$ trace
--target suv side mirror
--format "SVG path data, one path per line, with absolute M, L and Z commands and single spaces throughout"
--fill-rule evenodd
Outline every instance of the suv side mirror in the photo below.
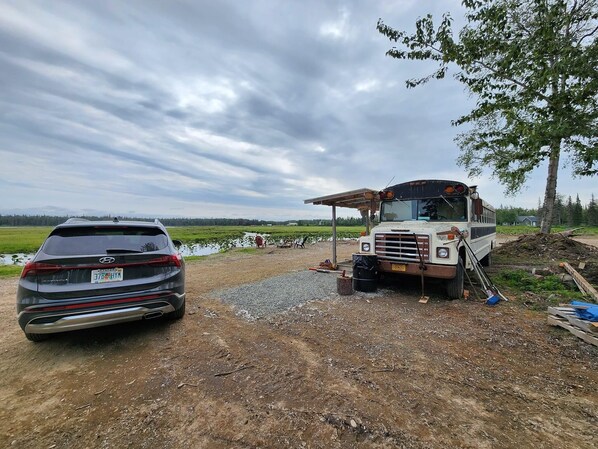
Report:
M 174 245 L 177 249 L 181 246 L 183 245 L 182 241 L 178 240 L 172 240 L 172 241 Z

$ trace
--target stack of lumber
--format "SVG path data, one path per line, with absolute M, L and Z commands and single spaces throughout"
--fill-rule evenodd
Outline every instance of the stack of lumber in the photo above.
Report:
M 580 306 L 567 305 L 565 306 L 548 308 L 548 323 L 554 326 L 559 326 L 566 329 L 579 338 L 598 347 L 598 323 L 593 322 L 580 318 L 575 312 L 575 308 Z

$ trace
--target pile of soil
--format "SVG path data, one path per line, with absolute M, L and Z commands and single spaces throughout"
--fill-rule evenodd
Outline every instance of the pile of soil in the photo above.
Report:
M 521 260 L 531 263 L 535 261 L 540 264 L 550 261 L 557 263 L 568 262 L 576 269 L 579 262 L 586 262 L 583 270 L 578 271 L 592 284 L 598 284 L 598 248 L 559 234 L 533 234 L 531 235 L 522 235 L 518 239 L 505 243 L 494 250 L 494 254 L 503 258 L 515 261 Z M 557 265 L 553 268 L 559 271 Z
M 569 237 L 566 237 L 560 234 L 534 234 L 530 235 L 522 235 L 516 240 L 508 242 L 495 250 L 495 254 L 515 259 L 520 258 L 546 260 L 552 260 L 562 262 L 569 262 L 598 260 L 598 248 L 576 241 Z

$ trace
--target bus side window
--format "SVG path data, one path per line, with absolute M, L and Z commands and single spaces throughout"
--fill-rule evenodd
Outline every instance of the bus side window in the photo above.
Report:
M 454 218 L 459 219 L 466 219 L 465 207 L 465 203 L 463 199 L 454 203 Z
M 476 217 L 475 221 L 482 222 L 484 222 L 484 209 L 482 199 L 479 198 L 472 201 L 473 208 L 473 212 Z

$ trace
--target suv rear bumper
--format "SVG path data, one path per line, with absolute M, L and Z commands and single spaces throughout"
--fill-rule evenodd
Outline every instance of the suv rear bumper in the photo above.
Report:
M 168 313 L 173 312 L 181 307 L 185 300 L 185 294 L 171 293 L 171 295 L 156 300 L 133 304 L 122 304 L 92 308 L 74 312 L 68 311 L 44 312 L 33 309 L 21 311 L 18 317 L 19 324 L 25 333 L 38 334 L 48 334 L 75 330 L 86 329 L 121 323 L 146 319 L 158 318 Z

